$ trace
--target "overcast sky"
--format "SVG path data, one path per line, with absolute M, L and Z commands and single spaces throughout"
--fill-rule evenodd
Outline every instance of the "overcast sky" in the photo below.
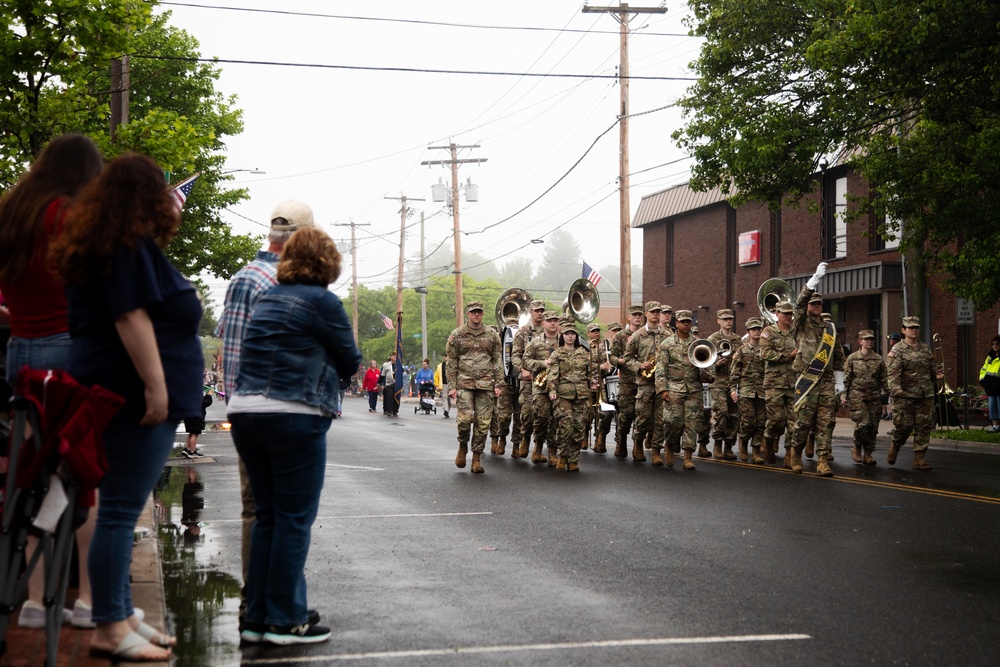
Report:
M 462 248 L 502 264 L 518 256 L 541 262 L 545 244 L 530 244 L 561 228 L 575 235 L 585 260 L 596 268 L 619 262 L 618 127 L 619 87 L 615 80 L 619 59 L 618 22 L 609 14 L 582 13 L 582 3 L 557 0 L 522 2 L 432 1 L 337 2 L 330 0 L 198 0 L 161 5 L 172 13 L 172 22 L 199 40 L 202 56 L 224 60 L 317 65 L 305 67 L 223 62 L 219 91 L 236 95 L 246 117 L 243 135 L 228 138 L 228 169 L 264 169 L 267 175 L 237 174 L 236 184 L 250 188 L 251 198 L 223 216 L 236 232 L 264 234 L 272 207 L 282 199 L 297 198 L 312 206 L 318 223 L 335 238 L 346 256 L 350 231 L 343 224 L 357 222 L 359 282 L 375 288 L 397 281 L 400 204 L 385 197 L 425 198 L 410 205 L 427 216 L 425 247 L 428 253 L 443 242 L 450 244 L 453 223 L 449 209 L 431 201 L 431 186 L 440 179 L 451 184 L 448 168 L 420 166 L 422 161 L 448 159 L 448 151 L 429 148 L 453 143 L 480 147 L 459 152 L 459 159 L 485 158 L 484 164 L 460 166 L 460 181 L 479 185 L 479 203 L 460 203 Z M 692 82 L 642 77 L 692 77 L 688 64 L 697 57 L 700 40 L 686 36 L 687 4 L 670 2 L 667 14 L 635 16 L 630 24 L 630 112 L 635 115 L 630 124 L 631 214 L 643 196 L 687 180 L 690 163 L 669 137 L 681 121 L 672 105 Z M 352 268 L 348 257 L 334 292 L 346 297 Z M 419 225 L 406 235 L 407 258 L 419 252 Z M 632 231 L 632 264 L 641 264 L 642 234 Z M 209 279 L 215 301 L 221 301 L 226 283 Z M 618 276 L 605 276 L 602 293 L 618 284 Z M 578 265 L 566 267 L 568 283 L 580 274 Z M 427 267 L 447 275 L 452 267 Z

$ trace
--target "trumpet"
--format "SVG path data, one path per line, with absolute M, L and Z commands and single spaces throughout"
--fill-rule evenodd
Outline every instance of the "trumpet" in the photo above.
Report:
M 691 364 L 696 367 L 702 369 L 710 367 L 714 364 L 719 354 L 718 348 L 709 339 L 700 339 L 694 341 L 689 345 L 688 354 Z
M 547 368 L 541 371 L 535 378 L 533 381 L 533 386 L 543 390 L 546 387 L 548 370 Z
M 650 364 L 648 368 L 640 370 L 639 373 L 643 378 L 648 379 L 653 378 L 655 374 L 655 352 L 650 355 L 646 362 Z

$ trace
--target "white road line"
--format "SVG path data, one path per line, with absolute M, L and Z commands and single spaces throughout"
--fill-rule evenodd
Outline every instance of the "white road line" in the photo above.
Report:
M 467 647 L 343 654 L 277 659 L 243 659 L 240 665 L 269 664 L 301 664 L 317 662 L 401 659 L 427 657 L 534 651 L 548 651 L 678 645 L 791 641 L 811 639 L 809 634 L 767 634 L 765 635 L 749 635 L 639 639 L 633 639 L 497 646 Z
M 369 471 L 384 471 L 384 469 L 382 468 L 363 466 L 356 466 L 341 464 L 327 464 L 326 467 L 331 468 L 336 468 L 356 470 Z
M 342 520 L 360 519 L 403 518 L 447 517 L 478 516 L 485 516 L 492 515 L 493 511 L 479 511 L 477 512 L 426 513 L 387 514 L 375 515 L 364 515 L 318 516 L 316 520 Z M 206 519 L 206 521 L 213 524 L 228 523 L 241 523 L 243 519 Z

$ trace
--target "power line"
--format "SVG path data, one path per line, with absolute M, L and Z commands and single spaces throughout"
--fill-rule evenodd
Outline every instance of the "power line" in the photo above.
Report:
M 251 13 L 271 14 L 358 21 L 395 23 L 444 27 L 498 30 L 598 34 L 617 34 L 617 31 L 608 31 L 524 26 L 510 26 L 443 22 L 409 19 L 341 15 L 281 10 L 174 2 L 158 2 L 162 6 L 173 6 L 202 9 L 210 9 Z M 646 36 L 675 37 L 692 37 L 687 33 L 659 33 L 648 32 L 640 34 Z
M 147 54 L 131 54 L 132 58 L 152 60 L 210 63 L 239 64 L 282 67 L 329 69 L 341 70 L 430 74 L 449 74 L 471 76 L 502 76 L 548 78 L 605 79 L 619 81 L 627 79 L 632 80 L 665 81 L 698 81 L 696 77 L 635 76 L 623 77 L 617 74 L 607 75 L 588 74 L 515 72 L 476 70 L 454 70 L 425 68 L 383 67 L 356 65 L 346 65 L 231 59 L 166 56 Z

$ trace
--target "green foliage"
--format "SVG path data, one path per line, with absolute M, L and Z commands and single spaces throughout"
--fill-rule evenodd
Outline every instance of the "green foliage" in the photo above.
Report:
M 157 161 L 177 181 L 197 171 L 201 174 L 184 209 L 179 235 L 165 251 L 180 271 L 192 277 L 206 271 L 226 279 L 251 260 L 262 241 L 257 237 L 234 235 L 220 217 L 222 210 L 248 197 L 246 190 L 223 187 L 233 177 L 219 173 L 224 162 L 225 138 L 243 132 L 242 112 L 235 108 L 235 97 L 226 98 L 214 89 L 220 73 L 216 65 L 191 61 L 200 56 L 196 39 L 168 25 L 169 12 L 152 17 L 150 3 L 114 0 L 97 3 L 80 0 L 55 0 L 45 3 L 18 0 L 0 5 L 0 17 L 8 28 L 0 34 L 0 83 L 7 94 L 0 96 L 0 190 L 8 188 L 50 138 L 71 130 L 93 136 L 109 159 L 128 151 L 142 152 Z M 120 126 L 114 144 L 107 136 L 109 122 L 110 60 L 131 53 L 130 121 Z M 174 60 L 150 59 L 150 55 Z
M 947 273 L 947 288 L 985 308 L 1000 301 L 1000 174 L 993 163 L 1000 147 L 1000 5 L 988 0 L 798 0 L 779 4 L 768 0 L 691 0 L 693 33 L 705 39 L 700 57 L 693 65 L 700 79 L 680 102 L 688 124 L 673 137 L 696 158 L 691 184 L 700 189 L 719 187 L 733 194 L 734 205 L 757 199 L 776 207 L 785 199 L 797 200 L 815 188 L 814 175 L 821 157 L 837 155 L 851 164 L 870 184 L 870 198 L 858 202 L 857 216 L 873 212 L 891 222 L 882 234 L 902 234 L 902 249 L 922 248 L 932 267 Z M 905 220 L 901 231 L 893 220 Z

